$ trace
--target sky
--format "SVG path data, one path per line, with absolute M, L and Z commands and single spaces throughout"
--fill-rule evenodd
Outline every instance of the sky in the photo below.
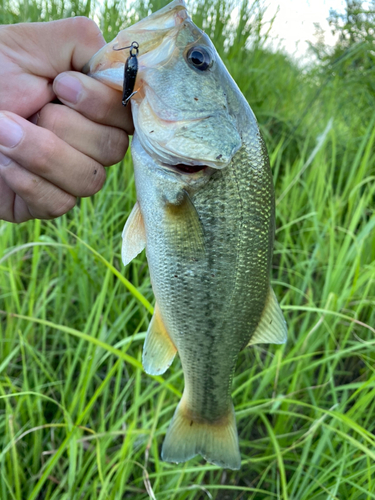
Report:
M 280 38 L 282 46 L 290 53 L 303 58 L 306 54 L 308 46 L 307 41 L 315 41 L 314 34 L 316 30 L 314 24 L 318 22 L 325 32 L 325 42 L 332 45 L 334 44 L 335 40 L 330 31 L 327 19 L 330 8 L 343 12 L 346 2 L 343 0 L 265 0 L 264 4 L 268 6 L 266 13 L 266 20 L 270 20 L 279 8 L 279 11 L 273 26 L 272 33 Z

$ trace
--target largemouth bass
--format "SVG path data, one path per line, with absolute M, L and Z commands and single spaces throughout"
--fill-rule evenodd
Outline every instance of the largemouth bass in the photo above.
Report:
M 182 0 L 176 0 L 164 8 L 123 31 L 92 58 L 87 69 L 88 74 L 122 91 L 124 66 L 129 51 L 114 50 L 139 43 L 138 72 L 131 104 L 135 130 L 132 149 L 137 195 L 137 202 L 126 223 L 123 234 L 122 258 L 125 266 L 145 247 L 156 302 L 155 311 L 148 330 L 143 351 L 143 367 L 148 374 L 162 374 L 167 370 L 178 351 L 184 372 L 185 388 L 163 443 L 162 459 L 180 463 L 200 454 L 210 463 L 237 470 L 241 464 L 234 410 L 231 398 L 231 384 L 239 352 L 248 345 L 259 343 L 284 343 L 286 339 L 286 324 L 270 283 L 275 217 L 273 182 L 267 152 L 253 112 L 225 67 L 208 36 L 194 25 Z

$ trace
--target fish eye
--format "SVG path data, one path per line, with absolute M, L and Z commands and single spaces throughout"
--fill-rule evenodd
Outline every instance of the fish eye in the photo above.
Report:
M 211 55 L 209 51 L 205 47 L 201 46 L 195 46 L 190 48 L 186 56 L 187 61 L 189 65 L 201 71 L 206 71 L 212 64 L 213 60 Z

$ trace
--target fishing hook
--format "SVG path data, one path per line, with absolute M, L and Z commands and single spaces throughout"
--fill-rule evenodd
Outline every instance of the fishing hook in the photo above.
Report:
M 130 54 L 125 63 L 124 71 L 123 94 L 122 100 L 122 104 L 126 107 L 132 96 L 138 92 L 133 90 L 134 88 L 138 70 L 138 62 L 137 58 L 139 51 L 139 46 L 138 42 L 134 41 L 131 45 L 126 47 L 118 48 L 113 47 L 113 50 L 118 51 L 130 48 Z

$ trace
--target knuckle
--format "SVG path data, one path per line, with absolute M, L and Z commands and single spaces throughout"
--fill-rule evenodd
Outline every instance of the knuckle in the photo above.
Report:
M 123 159 L 128 148 L 129 142 L 128 136 L 123 130 L 111 128 L 107 134 L 103 134 L 100 146 L 100 150 L 106 152 L 103 156 L 103 163 L 106 167 L 117 163 Z
M 95 111 L 91 111 L 92 117 L 97 123 L 106 123 L 110 121 L 111 117 L 111 110 L 110 106 L 107 105 L 105 97 L 103 95 L 103 99 L 93 99 L 92 106 L 92 110 L 94 110 Z
M 49 103 L 43 107 L 39 112 L 38 125 L 39 126 L 48 130 L 58 135 L 61 127 L 61 122 L 63 117 L 65 113 L 65 107 L 55 104 Z
M 101 32 L 99 28 L 96 23 L 92 20 L 86 17 L 78 16 L 72 19 L 73 27 L 75 31 L 77 38 L 82 39 L 83 43 L 87 44 L 91 42 L 92 43 L 96 44 L 100 41 L 100 45 L 104 44 L 104 40 Z
M 101 165 L 97 164 L 91 168 L 88 179 L 87 188 L 81 196 L 90 196 L 96 194 L 103 186 L 106 179 L 106 173 L 104 169 Z
M 71 21 L 73 24 L 76 31 L 80 34 L 84 33 L 86 37 L 87 36 L 95 36 L 101 33 L 99 28 L 95 22 L 93 20 L 83 16 L 77 16 L 73 18 L 72 17 Z
M 53 203 L 46 208 L 46 217 L 44 218 L 53 219 L 59 217 L 63 215 L 72 209 L 76 204 L 76 198 L 68 193 L 61 193 L 61 195 L 55 199 Z
M 39 189 L 39 187 L 42 181 L 42 179 L 38 177 L 34 176 L 30 176 L 23 184 L 19 186 L 19 190 L 22 195 L 22 199 L 23 198 L 28 201 L 38 197 Z
M 36 169 L 38 174 L 43 175 L 41 176 L 48 174 L 54 162 L 54 159 L 57 155 L 56 141 L 56 137 L 53 133 L 46 129 L 43 144 L 40 148 L 38 153 Z

